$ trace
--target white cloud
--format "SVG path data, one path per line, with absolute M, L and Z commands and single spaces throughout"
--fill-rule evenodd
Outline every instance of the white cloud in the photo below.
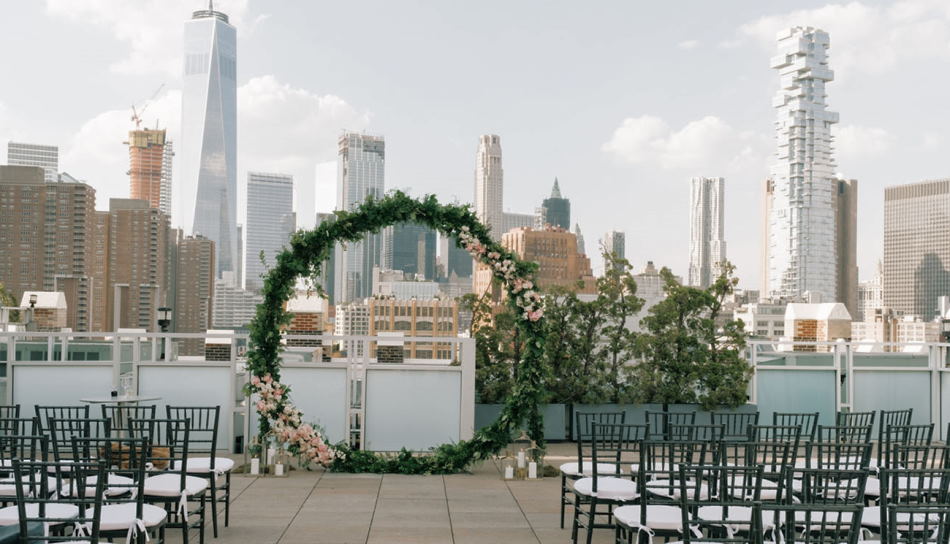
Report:
M 253 78 L 238 88 L 237 112 L 238 118 L 238 183 L 243 188 L 247 170 L 282 172 L 294 175 L 297 192 L 298 215 L 302 224 L 313 224 L 314 198 L 327 199 L 327 193 L 314 186 L 318 171 L 326 178 L 327 164 L 335 166 L 337 138 L 342 129 L 361 130 L 367 127 L 371 116 L 369 112 L 358 110 L 336 95 L 321 95 L 282 83 L 271 75 Z M 132 126 L 128 107 L 100 113 L 83 124 L 63 150 L 61 168 L 96 185 L 98 208 L 106 208 L 110 197 L 128 197 L 128 151 L 123 142 Z M 167 128 L 173 141 L 178 141 L 181 110 L 181 93 L 176 89 L 164 93 L 148 106 L 142 125 L 152 127 L 158 119 L 161 127 Z M 176 163 L 173 188 L 174 210 L 173 223 L 190 228 L 195 187 L 182 187 Z M 239 198 L 239 216 L 243 216 L 243 199 Z M 320 204 L 320 208 L 332 209 L 333 205 Z
M 685 40 L 678 43 L 677 47 L 681 49 L 688 50 L 694 49 L 700 45 L 700 42 L 697 40 Z
M 602 150 L 632 164 L 654 164 L 666 169 L 691 169 L 718 170 L 735 167 L 738 163 L 753 159 L 756 155 L 754 133 L 738 131 L 716 116 L 708 116 L 689 122 L 682 129 L 674 130 L 661 118 L 649 115 L 626 118 L 614 132 L 610 140 L 602 145 Z
M 83 24 L 91 24 L 108 29 L 116 40 L 124 44 L 119 50 L 128 51 L 127 56 L 111 61 L 110 68 L 113 72 L 134 75 L 153 74 L 180 75 L 184 22 L 190 18 L 193 11 L 201 8 L 200 3 L 190 0 L 47 0 L 46 6 L 48 14 Z M 248 12 L 248 0 L 218 0 L 214 9 L 227 13 L 232 24 L 236 26 L 239 32 L 247 32 L 267 17 L 258 16 L 252 23 L 245 20 Z
M 905 0 L 891 4 L 869 5 L 859 1 L 826 5 L 820 8 L 794 11 L 776 15 L 766 16 L 742 25 L 739 30 L 739 38 L 751 38 L 773 51 L 777 32 L 793 26 L 813 26 L 828 31 L 832 39 L 831 60 L 834 69 L 846 72 L 852 70 L 875 74 L 884 73 L 897 65 L 899 61 L 950 58 L 950 4 L 944 0 Z
M 834 139 L 836 154 L 843 159 L 865 156 L 873 156 L 889 150 L 893 146 L 894 139 L 892 135 L 883 128 L 873 127 L 866 127 L 854 124 L 841 126 L 833 125 L 832 132 Z

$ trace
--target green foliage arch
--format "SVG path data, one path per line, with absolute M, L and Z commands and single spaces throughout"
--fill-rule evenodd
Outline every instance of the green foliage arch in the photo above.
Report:
M 257 408 L 260 415 L 258 433 L 262 443 L 272 439 L 307 463 L 315 461 L 337 471 L 362 472 L 445 473 L 463 471 L 476 461 L 488 458 L 509 444 L 514 431 L 524 423 L 528 435 L 543 448 L 543 423 L 539 407 L 543 398 L 544 373 L 541 316 L 541 297 L 534 288 L 532 279 L 536 264 L 522 261 L 492 240 L 488 230 L 467 206 L 440 204 L 432 194 L 418 200 L 398 191 L 379 199 L 369 199 L 353 211 L 336 211 L 335 220 L 323 223 L 313 230 L 296 232 L 291 238 L 289 247 L 277 255 L 275 265 L 266 275 L 262 291 L 263 300 L 251 325 L 248 370 L 252 377 L 247 393 L 261 396 Z M 281 328 L 289 322 L 290 316 L 284 309 L 285 304 L 294 294 L 298 277 L 317 277 L 337 243 L 356 243 L 368 233 L 378 233 L 381 229 L 401 222 L 416 222 L 452 236 L 480 262 L 489 267 L 506 292 L 505 302 L 521 317 L 515 320 L 516 333 L 524 341 L 520 360 L 515 370 L 515 383 L 499 417 L 493 424 L 476 432 L 470 440 L 440 445 L 429 454 L 418 456 L 405 451 L 395 456 L 352 450 L 345 444 L 327 445 L 318 431 L 301 421 L 301 414 L 290 401 L 290 388 L 280 383 Z

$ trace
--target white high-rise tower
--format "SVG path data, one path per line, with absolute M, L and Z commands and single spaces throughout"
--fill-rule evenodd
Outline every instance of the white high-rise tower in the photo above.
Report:
M 275 258 L 284 246 L 289 247 L 290 237 L 296 229 L 296 217 L 293 211 L 293 193 L 294 183 L 293 176 L 284 174 L 256 172 L 247 172 L 247 221 L 244 233 L 246 252 L 246 290 L 256 292 L 264 285 L 262 277 L 275 263 Z M 263 251 L 265 262 L 261 261 Z
M 227 15 L 217 11 L 209 3 L 209 9 L 195 11 L 191 20 L 185 22 L 184 45 L 184 72 L 182 98 L 181 142 L 177 154 L 181 163 L 181 189 L 196 191 L 193 220 L 193 232 L 215 241 L 216 263 L 218 276 L 224 271 L 237 271 L 239 258 L 237 246 L 236 103 L 236 30 L 228 21 Z
M 380 199 L 385 193 L 384 175 L 385 171 L 385 142 L 383 137 L 354 133 L 345 133 L 339 138 L 338 161 L 337 210 L 351 210 L 363 203 L 369 197 Z M 372 269 L 380 264 L 382 238 L 380 234 L 367 233 L 361 242 L 347 244 L 346 248 L 336 247 L 334 279 L 335 283 L 334 291 L 337 304 L 361 299 L 372 295 Z
M 720 177 L 716 178 L 694 177 L 691 181 L 690 222 L 690 257 L 688 275 L 688 284 L 695 287 L 706 288 L 714 282 L 721 270 L 719 266 L 726 258 L 726 245 L 724 239 L 724 179 Z
M 475 173 L 475 209 L 478 219 L 491 229 L 492 238 L 499 241 L 504 233 L 502 153 L 499 135 L 481 135 L 479 142 Z
M 827 32 L 809 27 L 796 27 L 778 34 L 778 55 L 771 60 L 771 67 L 779 71 L 780 88 L 773 102 L 776 111 L 777 153 L 766 191 L 766 253 L 766 293 L 773 297 L 799 298 L 806 294 L 820 295 L 822 301 L 835 301 L 837 293 L 836 223 L 834 197 L 836 185 L 833 181 L 835 166 L 832 154 L 831 126 L 838 121 L 838 114 L 827 110 L 825 84 L 833 79 L 833 71 L 828 68 L 827 53 L 830 42 Z

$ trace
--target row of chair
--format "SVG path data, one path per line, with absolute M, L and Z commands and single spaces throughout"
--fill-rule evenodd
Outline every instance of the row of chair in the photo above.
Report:
M 669 500 L 680 498 L 677 470 L 684 466 L 761 467 L 764 474 L 764 497 L 773 505 L 787 471 L 822 470 L 838 473 L 849 470 L 864 474 L 860 479 L 862 508 L 866 493 L 870 504 L 880 499 L 882 486 L 875 472 L 896 467 L 923 469 L 935 465 L 946 469 L 948 457 L 946 447 L 932 447 L 933 425 L 910 425 L 911 410 L 882 413 L 877 458 L 872 460 L 871 434 L 875 419 L 874 414 L 840 414 L 834 426 L 819 426 L 817 414 L 776 414 L 771 425 L 758 425 L 758 414 L 713 414 L 712 424 L 696 425 L 693 414 L 649 412 L 642 425 L 626 425 L 622 413 L 578 414 L 576 424 L 580 435 L 592 434 L 594 426 L 617 426 L 625 430 L 624 445 L 600 442 L 601 456 L 596 456 L 597 440 L 578 441 L 578 461 L 562 465 L 562 527 L 565 507 L 572 504 L 575 512 L 572 534 L 576 541 L 578 528 L 586 528 L 590 539 L 591 529 L 603 527 L 638 527 L 638 534 L 651 527 L 624 520 L 625 510 L 615 517 L 611 501 L 607 500 L 608 512 L 599 512 L 596 498 L 620 498 L 620 504 L 632 501 L 637 504 L 642 496 L 659 497 Z M 678 528 L 680 512 L 665 505 L 667 521 L 675 519 Z M 890 505 L 885 499 L 881 504 L 884 514 Z M 801 482 L 790 489 L 801 493 Z M 604 448 L 618 456 L 603 456 Z M 663 429 L 654 432 L 652 423 Z M 864 517 L 880 518 L 880 513 Z M 800 482 L 800 473 L 792 482 Z
M 200 542 L 204 542 L 206 503 L 210 497 L 214 535 L 218 537 L 217 502 L 224 501 L 224 525 L 229 523 L 232 459 L 216 455 L 220 407 L 166 407 L 164 418 L 156 417 L 156 406 L 117 407 L 103 405 L 101 417 L 91 417 L 89 406 L 36 406 L 33 418 L 19 417 L 19 407 L 8 407 L 0 419 L 0 470 L 6 470 L 8 476 L 0 482 L 0 502 L 17 504 L 0 509 L 0 525 L 20 524 L 21 537 L 29 533 L 29 522 L 45 518 L 44 525 L 54 527 L 67 534 L 96 532 L 105 538 L 134 537 L 141 542 L 153 537 L 164 543 L 165 527 L 182 529 L 182 542 L 188 542 L 189 529 L 198 529 Z M 90 500 L 96 504 L 90 511 Z

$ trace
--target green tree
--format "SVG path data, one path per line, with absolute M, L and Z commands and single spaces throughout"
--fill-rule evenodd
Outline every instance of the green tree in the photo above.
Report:
M 639 362 L 633 372 L 634 399 L 639 402 L 668 403 L 699 403 L 705 408 L 720 406 L 736 406 L 744 402 L 751 370 L 740 354 L 746 344 L 742 321 L 729 320 L 721 330 L 715 326 L 726 296 L 734 290 L 737 280 L 734 276 L 734 267 L 728 263 L 722 263 L 722 273 L 708 290 L 681 285 L 666 267 L 661 270 L 666 298 L 653 306 L 641 322 L 645 332 L 637 338 L 636 347 Z
M 597 303 L 601 307 L 603 316 L 602 335 L 603 341 L 599 349 L 599 356 L 604 361 L 603 384 L 604 394 L 610 402 L 623 402 L 627 399 L 629 363 L 635 358 L 637 335 L 630 327 L 630 322 L 642 309 L 644 301 L 637 296 L 637 285 L 632 273 L 632 268 L 627 260 L 605 252 L 604 256 L 607 267 L 603 276 L 597 279 Z
M 514 383 L 514 363 L 519 352 L 514 332 L 516 328 L 514 324 L 515 317 L 507 305 L 497 305 L 493 303 L 489 292 L 484 295 L 467 294 L 459 298 L 460 307 L 472 313 L 471 335 L 475 339 L 476 367 L 476 389 L 477 401 L 483 403 L 503 403 L 510 393 Z
M 16 300 L 11 292 L 7 290 L 4 284 L 0 281 L 0 307 L 13 307 L 17 306 Z M 19 321 L 19 310 L 14 310 L 10 312 L 9 319 L 11 322 L 15 322 Z

